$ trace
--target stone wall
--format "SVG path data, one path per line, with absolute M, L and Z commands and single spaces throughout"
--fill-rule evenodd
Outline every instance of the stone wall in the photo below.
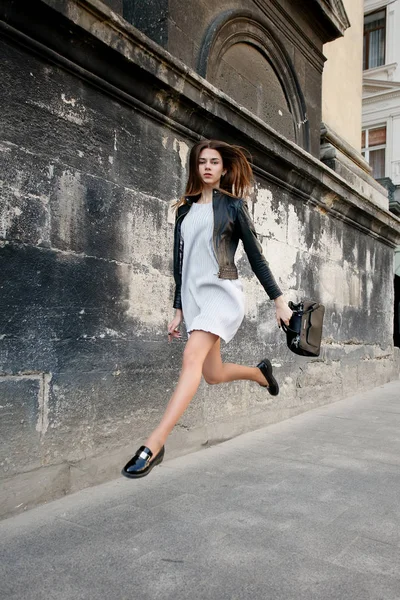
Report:
M 265 121 L 287 138 L 295 141 L 315 156 L 319 157 L 319 144 L 321 117 L 321 86 L 324 57 L 322 52 L 323 42 L 333 38 L 330 30 L 320 21 L 316 28 L 314 20 L 318 2 L 311 2 L 309 7 L 296 1 L 262 0 L 221 0 L 217 3 L 201 0 L 191 3 L 189 11 L 185 0 L 153 0 L 149 2 L 135 2 L 125 0 L 123 14 L 136 27 L 251 112 Z
M 274 307 L 252 273 L 241 247 L 236 257 L 246 293 L 246 318 L 234 341 L 223 347 L 223 359 L 253 365 L 266 355 L 272 356 L 283 391 L 276 399 L 248 381 L 201 388 L 168 442 L 168 456 L 205 446 L 397 377 L 398 367 L 393 350 L 393 247 L 399 239 L 399 220 L 374 203 L 358 182 L 350 183 L 186 67 L 96 0 L 55 2 L 34 0 L 23 16 L 12 1 L 2 3 L 2 109 L 0 225 L 0 296 L 1 514 L 11 514 L 38 503 L 118 475 L 120 468 L 160 417 L 177 380 L 185 340 L 168 345 L 166 331 L 173 314 L 172 244 L 174 219 L 169 203 L 182 193 L 187 175 L 187 157 L 191 144 L 201 137 L 215 137 L 245 145 L 252 153 L 257 183 L 251 206 L 259 237 L 275 274 L 289 300 L 309 296 L 327 304 L 323 351 L 319 359 L 307 360 L 289 353 L 274 319 Z

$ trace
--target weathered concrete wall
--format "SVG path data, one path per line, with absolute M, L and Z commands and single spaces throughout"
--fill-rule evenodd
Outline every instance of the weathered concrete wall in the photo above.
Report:
M 322 41 L 310 26 L 308 9 L 297 2 L 271 2 L 247 0 L 224 0 L 217 3 L 201 0 L 192 4 L 189 12 L 182 0 L 170 0 L 167 50 L 193 68 L 224 92 L 270 125 L 289 139 L 295 140 L 297 133 L 305 127 L 306 132 L 302 146 L 313 154 L 319 157 L 319 145 L 321 114 L 321 82 L 324 59 L 322 53 Z M 298 114 L 294 115 L 290 108 L 291 100 L 298 104 Z M 292 89 L 288 89 L 287 81 L 292 80 Z M 285 64 L 277 60 L 278 54 Z M 206 59 L 203 51 L 207 48 Z M 226 19 L 228 24 L 222 25 Z
M 132 2 L 125 0 L 123 14 L 136 27 L 228 95 L 289 139 L 295 141 L 315 156 L 319 158 L 320 144 L 322 75 L 324 63 L 323 43 L 338 36 L 328 26 L 328 19 L 318 16 L 319 0 L 300 3 L 296 0 L 221 0 L 217 2 L 202 0 L 190 3 L 190 10 L 186 0 L 153 0 L 149 2 Z M 348 23 L 345 18 L 340 24 L 343 32 Z
M 223 348 L 224 359 L 252 365 L 265 355 L 273 356 L 283 393 L 274 399 L 253 383 L 241 382 L 212 387 L 204 383 L 168 442 L 168 456 L 220 440 L 399 376 L 392 344 L 393 310 L 393 247 L 398 238 L 398 220 L 363 197 L 359 190 L 216 90 L 96 2 L 65 3 L 52 9 L 53 2 L 34 1 L 24 19 L 10 1 L 2 39 L 2 110 L 0 225 L 0 320 L 1 502 L 3 515 L 114 476 L 157 421 L 178 378 L 184 342 L 167 344 L 166 327 L 173 314 L 172 244 L 173 218 L 168 206 L 184 189 L 188 151 L 195 138 L 216 136 L 245 145 L 253 152 L 257 184 L 252 211 L 260 238 L 275 273 L 288 298 L 313 297 L 327 304 L 323 351 L 320 359 L 308 360 L 290 354 L 275 323 L 273 306 L 251 272 L 241 249 L 237 257 L 247 301 L 245 322 L 233 342 Z M 55 34 L 44 47 L 50 18 Z

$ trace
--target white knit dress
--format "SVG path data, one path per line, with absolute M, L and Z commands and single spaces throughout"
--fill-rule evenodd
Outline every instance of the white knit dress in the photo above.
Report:
M 233 338 L 241 324 L 244 316 L 244 303 L 243 286 L 239 279 L 235 280 L 221 279 L 217 275 L 219 268 L 213 247 L 213 207 L 212 202 L 205 204 L 198 204 L 194 202 L 190 210 L 182 222 L 181 233 L 184 245 L 183 253 L 182 282 L 181 294 L 183 315 L 188 335 L 194 330 L 202 330 L 216 334 L 227 343 Z

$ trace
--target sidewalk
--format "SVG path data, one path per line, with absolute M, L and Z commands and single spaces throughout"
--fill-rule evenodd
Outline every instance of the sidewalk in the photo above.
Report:
M 400 380 L 345 400 L 317 409 L 202 451 L 163 463 L 147 477 L 136 481 L 121 479 L 85 490 L 0 523 L 1 569 L 0 597 L 6 600 L 281 600 L 400 600 Z

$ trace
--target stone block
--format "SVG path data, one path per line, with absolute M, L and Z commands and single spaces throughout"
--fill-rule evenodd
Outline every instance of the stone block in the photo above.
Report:
M 124 0 L 104 0 L 104 3 L 108 6 L 113 10 L 118 13 L 122 14 L 123 10 L 123 4 Z
M 179 28 L 172 20 L 169 21 L 168 36 L 168 51 L 177 58 L 184 61 L 189 67 L 195 70 L 197 66 L 196 63 L 198 48 L 193 41 L 193 39 L 186 31 Z
M 207 444 L 214 445 L 222 442 L 236 436 L 240 435 L 248 430 L 246 414 L 239 416 L 235 416 L 235 418 L 230 420 L 226 419 L 225 421 L 216 421 L 208 423 L 206 427 L 207 437 Z
M 270 266 L 272 272 L 278 284 L 285 293 L 289 289 L 296 289 L 304 283 L 300 280 L 298 267 L 299 255 L 297 250 L 278 240 L 265 238 L 262 242 L 265 256 Z
M 296 397 L 295 404 L 303 407 L 307 406 L 326 404 L 332 401 L 340 399 L 343 395 L 342 386 L 342 379 L 340 369 L 340 365 L 336 362 L 328 365 L 318 361 L 312 361 L 307 363 L 300 373 L 296 381 Z
M 52 165 L 46 160 L 25 153 L 7 142 L 3 142 L 0 154 L 0 170 L 8 174 L 0 189 L 0 234 L 5 239 L 12 239 L 19 242 L 35 245 L 50 245 L 50 221 L 49 200 L 51 191 Z
M 35 469 L 41 467 L 41 433 L 43 429 L 43 409 L 41 405 L 43 401 L 42 376 L 29 376 L 0 376 L 0 479 L 7 478 L 14 474 Z
M 394 372 L 397 376 L 397 378 L 400 378 L 400 348 L 395 347 L 394 350 L 394 358 L 393 356 L 394 364 Z
M 350 396 L 357 393 L 359 389 L 357 361 L 346 362 L 346 359 L 342 359 L 340 366 L 340 375 L 342 383 L 342 391 L 343 397 Z
M 59 462 L 61 457 L 71 462 L 76 462 L 131 443 L 132 439 L 143 439 L 158 423 L 164 411 L 176 382 L 176 372 L 163 371 L 162 375 L 158 372 L 148 368 L 144 370 L 136 369 L 129 370 L 117 369 L 110 371 L 99 371 L 75 373 L 72 378 L 70 372 L 53 374 L 52 385 L 49 396 L 48 420 L 49 426 L 43 441 L 43 454 L 45 462 L 53 464 Z M 187 428 L 199 420 L 202 410 L 201 401 L 195 400 L 186 418 L 181 421 Z M 162 377 L 162 383 L 157 382 Z
M 309 251 L 312 241 L 312 229 L 309 225 L 311 220 L 312 210 L 309 206 L 300 206 L 296 203 L 290 202 L 287 207 L 287 241 L 289 245 L 299 250 L 305 251 Z
M 44 502 L 47 502 L 64 495 L 69 492 L 70 486 L 70 480 L 69 465 L 65 463 L 63 464 L 43 467 L 24 473 L 17 474 L 2 480 L 0 488 L 0 518 L 8 517 L 33 507 Z
M 107 450 L 105 448 L 94 456 L 69 464 L 69 486 L 68 493 L 73 493 L 82 489 L 96 485 L 119 477 L 122 468 L 126 463 L 143 443 L 143 439 L 140 439 L 132 437 L 129 443 L 117 449 L 111 448 Z
M 271 191 L 260 187 L 257 191 L 257 200 L 254 204 L 254 222 L 257 233 L 263 236 L 287 243 L 287 209 L 285 205 L 274 199 Z
M 209 390 L 205 390 L 204 401 L 204 421 L 207 425 L 222 420 L 233 421 L 237 417 L 239 418 L 246 413 L 248 392 L 250 382 L 239 381 L 237 382 L 231 382 L 215 386 L 209 386 Z
M 375 387 L 391 381 L 394 377 L 393 360 L 387 359 L 383 359 L 379 360 L 366 360 L 360 361 L 357 367 L 357 380 L 359 389 L 367 389 Z

